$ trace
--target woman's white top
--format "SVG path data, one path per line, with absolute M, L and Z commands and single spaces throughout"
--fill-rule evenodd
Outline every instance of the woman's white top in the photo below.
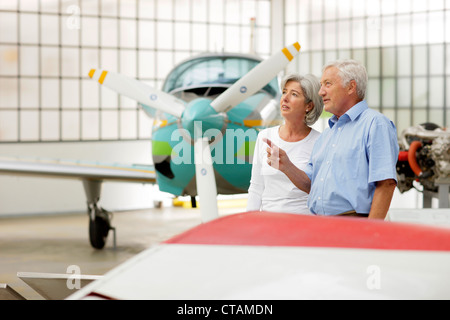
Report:
M 268 146 L 262 139 L 267 138 L 286 152 L 291 162 L 296 165 L 299 169 L 304 170 L 310 159 L 310 155 L 314 145 L 320 134 L 317 130 L 312 129 L 308 136 L 301 140 L 296 142 L 287 142 L 281 139 L 279 132 L 280 125 L 275 127 L 265 129 L 259 133 L 255 147 L 247 208 L 248 211 L 261 211 L 279 212 L 303 214 L 310 214 L 307 204 L 308 194 L 297 188 L 284 173 L 268 165 L 267 160 L 267 150 Z

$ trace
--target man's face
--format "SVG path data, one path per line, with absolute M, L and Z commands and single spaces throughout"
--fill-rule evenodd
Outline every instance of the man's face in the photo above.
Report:
M 344 88 L 342 81 L 339 75 L 338 76 L 339 70 L 335 67 L 328 67 L 324 72 L 322 76 L 321 83 L 321 87 L 318 94 L 322 97 L 324 103 L 324 107 L 325 111 L 329 112 L 339 117 L 343 115 L 351 107 L 348 103 L 349 98 L 348 91 L 348 87 Z

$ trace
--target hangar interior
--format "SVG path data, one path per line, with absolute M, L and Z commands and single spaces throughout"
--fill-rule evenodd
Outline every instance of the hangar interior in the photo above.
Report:
M 321 75 L 321 67 L 328 61 L 339 58 L 353 58 L 364 63 L 369 72 L 368 102 L 370 107 L 380 111 L 394 121 L 399 133 L 411 126 L 430 122 L 446 128 L 450 120 L 448 109 L 450 64 L 449 57 L 450 26 L 448 22 L 450 1 L 429 1 L 407 0 L 386 1 L 336 0 L 163 0 L 66 0 L 44 0 L 38 1 L 2 0 L 0 4 L 0 149 L 2 155 L 33 156 L 146 163 L 151 162 L 151 118 L 147 117 L 135 101 L 93 84 L 87 73 L 92 68 L 106 68 L 141 80 L 159 89 L 171 68 L 188 57 L 205 52 L 224 52 L 253 53 L 265 59 L 287 44 L 299 41 L 302 47 L 300 56 L 285 70 Z M 4 176 L 0 180 L 0 215 L 58 212 L 75 212 L 84 209 L 83 191 L 78 182 Z M 169 196 L 159 192 L 157 187 L 107 184 L 105 188 L 103 202 L 114 211 L 152 207 L 154 200 L 169 200 Z M 422 193 L 412 190 L 404 194 L 396 193 L 392 206 L 421 208 Z M 320 130 L 326 124 L 323 118 L 317 125 Z M 437 206 L 436 199 L 432 199 L 432 206 Z
M 298 41 L 301 46 L 300 55 L 284 70 L 313 74 L 320 78 L 323 65 L 330 60 L 350 58 L 363 62 L 367 67 L 369 78 L 367 101 L 370 107 L 383 113 L 396 124 L 399 136 L 404 130 L 425 123 L 432 123 L 447 129 L 450 119 L 450 0 L 34 0 L 0 0 L 0 156 L 17 156 L 132 163 L 152 163 L 152 121 L 136 102 L 96 84 L 87 75 L 92 68 L 102 68 L 136 78 L 160 90 L 171 68 L 188 58 L 206 52 L 250 53 L 265 59 L 287 45 Z M 172 208 L 172 195 L 160 192 L 158 186 L 137 184 L 105 183 L 103 187 L 102 206 L 114 212 L 138 210 L 117 216 L 115 223 L 121 224 L 118 249 L 99 251 L 86 250 L 86 198 L 80 181 L 9 175 L 0 176 L 0 219 L 0 230 L 2 249 L 2 267 L 0 281 L 10 284 L 26 297 L 41 299 L 16 279 L 16 271 L 65 272 L 72 260 L 88 274 L 101 274 L 138 253 L 149 246 L 198 223 L 198 216 Z M 437 197 L 425 198 L 419 185 L 404 193 L 396 192 L 390 208 L 439 208 Z M 164 202 L 161 214 L 141 216 L 139 210 L 153 208 L 156 200 Z M 320 131 L 328 124 L 325 116 L 314 127 Z M 152 223 L 152 234 L 139 226 Z M 54 241 L 63 236 L 70 238 L 65 242 Z M 231 208 L 226 213 L 241 212 L 241 209 Z

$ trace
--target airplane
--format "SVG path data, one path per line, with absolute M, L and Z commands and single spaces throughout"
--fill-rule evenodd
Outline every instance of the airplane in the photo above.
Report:
M 152 153 L 154 165 L 121 164 L 63 160 L 22 158 L 0 158 L 0 174 L 34 175 L 82 180 L 87 200 L 89 220 L 89 237 L 92 248 L 103 249 L 110 230 L 115 232 L 115 228 L 111 226 L 110 213 L 98 205 L 101 194 L 101 186 L 104 181 L 115 181 L 157 184 L 160 190 L 178 196 L 190 196 L 193 201 L 198 194 L 202 202 L 200 208 L 203 223 L 218 218 L 217 194 L 232 194 L 247 193 L 251 175 L 252 154 L 258 131 L 281 122 L 278 105 L 279 95 L 277 76 L 300 52 L 301 46 L 297 42 L 284 48 L 265 61 L 253 55 L 239 54 L 206 54 L 191 58 L 177 65 L 169 74 L 161 90 L 157 90 L 140 81 L 107 70 L 91 69 L 88 76 L 105 87 L 137 101 L 148 115 L 154 119 L 152 138 Z

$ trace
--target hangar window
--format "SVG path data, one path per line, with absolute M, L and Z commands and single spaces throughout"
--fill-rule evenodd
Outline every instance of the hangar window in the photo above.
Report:
M 450 99 L 450 62 L 449 58 L 450 28 L 448 21 L 450 14 L 450 3 L 445 1 L 375 0 L 285 0 L 285 27 L 287 43 L 301 39 L 302 52 L 290 68 L 306 73 L 312 73 L 320 77 L 323 65 L 332 60 L 350 58 L 358 60 L 366 65 L 369 75 L 367 98 L 370 107 L 379 110 L 395 122 L 399 133 L 408 127 L 427 122 L 435 123 L 442 127 L 448 127 L 450 123 L 450 113 L 449 109 Z
M 91 68 L 100 68 L 134 77 L 160 89 L 167 75 L 174 66 L 189 57 L 205 52 L 231 51 L 237 53 L 254 53 L 262 57 L 270 56 L 270 0 L 264 0 L 82 0 L 38 0 L 34 1 L 0 0 L 0 142 L 18 142 L 124 140 L 150 139 L 152 121 L 135 102 L 98 85 L 87 76 Z M 251 18 L 256 18 L 256 25 L 252 25 Z

